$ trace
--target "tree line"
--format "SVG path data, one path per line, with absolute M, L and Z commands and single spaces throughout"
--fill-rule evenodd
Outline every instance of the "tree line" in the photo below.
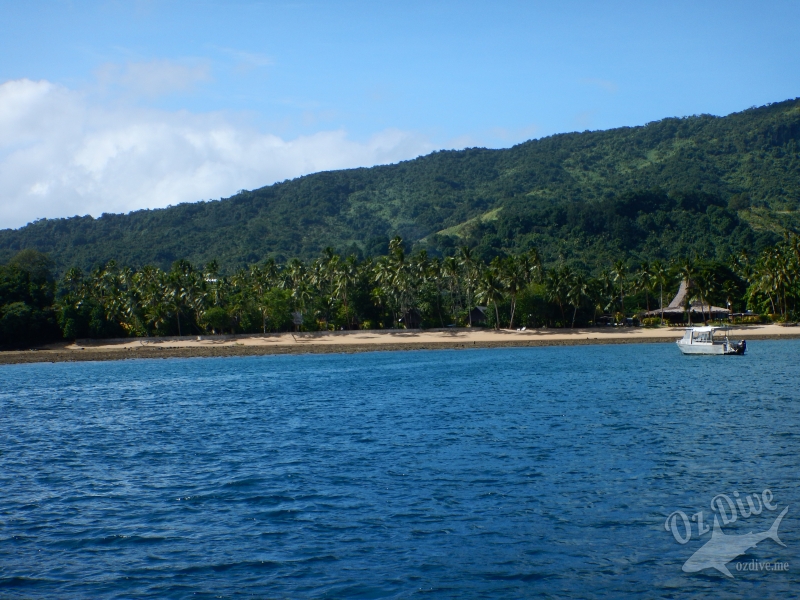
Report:
M 753 256 L 742 252 L 724 261 L 685 257 L 671 262 L 657 261 L 635 264 L 619 259 L 593 275 L 560 260 L 547 266 L 536 249 L 483 261 L 468 247 L 459 248 L 449 256 L 431 257 L 424 250 L 410 253 L 400 237 L 392 238 L 386 255 L 362 260 L 327 250 L 314 261 L 291 260 L 283 264 L 270 259 L 225 275 L 215 261 L 199 266 L 180 259 L 167 271 L 149 265 L 137 270 L 110 262 L 87 273 L 75 267 L 56 281 L 48 256 L 26 249 L 0 268 L 0 344 L 6 347 L 60 339 L 366 329 L 429 328 L 478 325 L 497 328 L 576 327 L 629 318 L 668 305 L 682 280 L 690 282 L 687 301 L 695 300 L 777 320 L 795 320 L 800 292 L 800 237 L 791 236 Z M 647 325 L 662 321 L 652 316 Z

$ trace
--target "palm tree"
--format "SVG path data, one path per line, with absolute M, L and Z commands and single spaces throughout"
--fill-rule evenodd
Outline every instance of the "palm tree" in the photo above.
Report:
M 223 299 L 225 288 L 225 284 L 220 274 L 220 270 L 217 261 L 213 260 L 206 264 L 203 270 L 202 277 L 203 283 L 207 297 L 207 303 L 212 306 L 221 306 L 223 303 Z
M 320 296 L 324 296 L 326 300 L 326 307 L 325 316 L 320 315 L 327 327 L 330 302 L 330 296 L 324 292 L 323 288 L 326 284 L 325 276 L 320 274 L 322 269 L 320 261 L 316 261 L 312 266 L 310 274 L 305 264 L 298 259 L 292 259 L 284 269 L 280 270 L 280 287 L 290 292 L 291 305 L 295 312 L 304 313 L 308 303 L 314 296 L 313 289 L 316 284 Z
M 624 298 L 624 285 L 626 281 L 627 273 L 627 266 L 623 260 L 617 260 L 614 265 L 611 273 L 615 282 L 619 282 L 620 298 L 620 310 L 623 316 L 625 315 Z
M 83 272 L 78 267 L 73 267 L 68 270 L 64 276 L 63 281 L 68 293 L 73 296 L 77 296 L 83 286 L 84 281 Z
M 199 328 L 201 318 L 208 306 L 209 297 L 207 283 L 204 279 L 202 272 L 192 268 L 185 282 L 186 294 L 186 306 L 194 315 L 194 325 Z
M 423 312 L 421 309 L 421 294 L 429 282 L 430 272 L 430 262 L 426 251 L 421 249 L 418 253 L 410 258 L 405 269 L 403 282 L 404 286 L 406 311 L 410 314 L 415 311 Z
M 686 289 L 686 301 L 685 301 L 688 317 L 688 323 L 691 327 L 691 316 L 690 291 L 693 285 L 693 281 L 696 275 L 696 268 L 693 262 L 687 257 L 685 257 L 678 262 L 677 269 L 678 273 L 685 283 Z
M 604 300 L 603 312 L 609 313 L 613 312 L 613 306 L 616 294 L 614 287 L 613 278 L 612 274 L 607 269 L 603 269 L 600 273 L 597 279 L 600 292 Z M 607 304 L 605 301 L 607 299 Z
M 645 291 L 646 309 L 649 313 L 649 293 L 652 288 L 653 282 L 653 276 L 651 268 L 648 262 L 644 261 L 640 265 L 639 271 L 635 274 L 635 284 L 637 291 Z
M 314 271 L 317 277 L 317 284 L 326 296 L 325 308 L 325 318 L 326 324 L 330 322 L 332 314 L 336 301 L 336 281 L 341 259 L 330 247 L 325 248 L 323 257 L 317 261 L 317 267 Z
M 458 256 L 458 262 L 462 273 L 465 286 L 469 326 L 472 326 L 471 312 L 473 308 L 472 295 L 474 290 L 474 286 L 479 274 L 476 261 L 470 248 L 465 246 L 460 248 Z
M 711 308 L 710 304 L 707 300 L 715 288 L 715 279 L 713 271 L 708 268 L 703 268 L 695 275 L 695 284 L 699 294 L 701 303 L 701 312 L 704 324 L 707 324 L 705 309 L 707 303 L 709 308 L 708 312 L 709 321 L 711 318 Z
M 333 272 L 334 286 L 334 290 L 336 297 L 342 301 L 347 328 L 352 329 L 352 323 L 348 298 L 348 291 L 356 282 L 359 274 L 357 262 L 354 256 L 350 255 L 343 261 L 337 264 Z
M 243 269 L 239 269 L 230 279 L 230 284 L 229 293 L 227 301 L 227 307 L 229 314 L 233 317 L 234 329 L 241 327 L 244 315 L 252 308 L 252 294 L 248 279 L 247 272 Z
M 441 273 L 447 281 L 449 289 L 451 304 L 451 316 L 454 324 L 456 321 L 459 303 L 458 302 L 460 296 L 457 292 L 459 289 L 460 270 L 458 261 L 455 257 L 451 256 L 443 260 Z
M 578 273 L 574 273 L 567 283 L 568 287 L 567 294 L 567 298 L 569 302 L 573 307 L 573 312 L 571 328 L 574 328 L 574 326 L 577 310 L 583 303 L 590 293 L 589 284 L 582 274 Z
M 530 249 L 527 253 L 522 256 L 521 261 L 522 267 L 526 274 L 526 283 L 535 282 L 541 282 L 543 278 L 543 270 L 542 261 L 538 249 L 534 247 Z
M 565 316 L 563 306 L 567 294 L 568 284 L 572 276 L 572 270 L 567 266 L 551 269 L 546 272 L 545 279 L 545 288 L 548 300 L 556 303 L 559 307 L 562 317 L 562 327 L 565 322 Z
M 588 300 L 592 303 L 593 311 L 592 324 L 596 325 L 597 321 L 597 311 L 603 312 L 603 306 L 606 296 L 603 282 L 598 278 L 593 278 L 588 281 Z
M 389 254 L 386 261 L 387 277 L 396 306 L 405 323 L 408 324 L 408 319 L 416 305 L 419 276 L 424 270 L 425 255 L 419 256 L 409 262 L 404 250 L 402 238 L 398 236 L 389 241 Z
M 513 329 L 513 325 L 517 301 L 517 297 L 519 293 L 524 287 L 528 280 L 530 269 L 525 263 L 524 259 L 519 258 L 512 256 L 508 256 L 501 264 L 501 273 L 502 281 L 508 291 L 510 299 L 510 310 L 509 329 Z
M 380 303 L 375 303 L 387 307 L 392 314 L 392 328 L 397 327 L 398 317 L 397 311 L 398 309 L 399 300 L 395 282 L 396 272 L 388 256 L 383 256 L 378 259 L 373 268 L 373 278 L 376 284 L 373 294 L 374 299 L 380 299 Z
M 425 279 L 433 282 L 436 290 L 436 301 L 437 313 L 440 323 L 440 327 L 444 328 L 444 325 L 441 306 L 442 296 L 443 273 L 442 264 L 439 258 L 435 257 L 429 261 L 427 270 L 425 274 Z
M 271 263 L 268 261 L 263 269 L 257 265 L 252 266 L 250 271 L 251 293 L 254 299 L 255 305 L 262 317 L 262 332 L 266 334 L 266 326 L 271 304 L 267 296 L 268 292 L 274 287 L 273 273 L 277 277 L 277 269 L 273 260 Z
M 500 325 L 498 303 L 503 301 L 504 297 L 503 290 L 503 285 L 498 271 L 496 267 L 491 267 L 483 270 L 479 277 L 476 292 L 476 299 L 487 304 L 491 303 L 494 307 L 495 311 L 495 329 L 499 329 Z
M 782 245 L 778 245 L 773 249 L 772 256 L 771 267 L 775 284 L 775 292 L 778 299 L 779 307 L 779 311 L 783 319 L 785 319 L 788 311 L 787 302 L 787 290 L 791 284 L 793 279 L 791 271 L 788 249 Z
M 749 295 L 753 301 L 760 295 L 765 295 L 769 301 L 771 314 L 779 313 L 784 319 L 788 311 L 788 304 L 789 290 L 796 288 L 797 274 L 797 262 L 791 254 L 793 250 L 784 244 L 771 248 L 765 249 L 751 269 L 751 282 Z
M 657 261 L 652 264 L 651 271 L 654 284 L 655 282 L 659 287 L 659 292 L 660 304 L 659 304 L 661 315 L 661 326 L 664 322 L 663 286 L 668 282 L 669 271 L 666 265 L 660 261 Z
M 733 303 L 733 299 L 737 292 L 736 285 L 730 280 L 725 280 L 722 286 L 721 291 L 724 295 L 726 300 L 726 305 L 732 313 L 734 308 Z

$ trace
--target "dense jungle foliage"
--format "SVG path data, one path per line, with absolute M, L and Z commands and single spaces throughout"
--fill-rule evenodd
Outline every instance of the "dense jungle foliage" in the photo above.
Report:
M 800 237 L 791 236 L 755 256 L 743 252 L 725 261 L 683 258 L 669 263 L 657 261 L 632 265 L 621 258 L 593 275 L 563 262 L 545 267 L 537 250 L 497 257 L 486 263 L 466 245 L 446 258 L 430 257 L 424 249 L 410 253 L 399 236 L 388 243 L 388 254 L 360 261 L 353 255 L 342 257 L 329 248 L 313 261 L 292 260 L 282 265 L 270 259 L 225 276 L 215 261 L 198 267 L 182 259 L 167 271 L 149 265 L 140 269 L 121 268 L 113 261 L 88 273 L 72 267 L 59 282 L 54 280 L 49 258 L 33 250 L 25 250 L 0 269 L 0 347 L 18 347 L 58 339 L 223 333 L 463 326 L 524 327 L 572 327 L 625 319 L 668 304 L 682 280 L 690 283 L 685 307 L 698 300 L 703 306 L 702 320 L 711 319 L 707 307 L 714 304 L 742 312 L 748 309 L 780 321 L 796 319 L 800 288 Z M 650 316 L 651 325 L 661 319 Z
M 151 264 L 168 271 L 174 261 L 184 259 L 196 264 L 216 262 L 226 275 L 270 257 L 278 261 L 315 259 L 327 246 L 360 259 L 386 254 L 390 238 L 400 235 L 416 250 L 425 249 L 430 256 L 452 256 L 465 245 L 483 262 L 537 248 L 550 264 L 564 264 L 594 273 L 622 257 L 633 264 L 695 255 L 716 262 L 741 252 L 756 253 L 779 242 L 786 232 L 800 231 L 800 100 L 791 100 L 720 117 L 707 115 L 666 119 L 639 127 L 556 135 L 501 150 L 473 149 L 439 152 L 395 165 L 320 173 L 238 194 L 225 200 L 184 204 L 160 210 L 143 210 L 124 215 L 40 220 L 18 230 L 0 230 L 0 265 L 25 248 L 50 254 L 60 275 L 75 266 L 89 271 L 114 260 L 137 269 Z

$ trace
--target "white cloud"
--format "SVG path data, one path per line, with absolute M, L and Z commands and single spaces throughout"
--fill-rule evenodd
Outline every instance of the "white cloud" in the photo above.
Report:
M 418 156 L 434 149 L 430 143 L 420 136 L 397 130 L 381 131 L 365 142 L 350 140 L 344 130 L 324 131 L 290 140 L 256 130 L 223 113 L 171 112 L 125 106 L 111 108 L 95 104 L 84 94 L 46 81 L 14 80 L 0 86 L 0 228 L 17 227 L 37 218 L 120 212 L 230 195 L 240 189 L 251 189 L 311 172 L 388 163 Z
M 145 62 L 133 62 L 121 65 L 111 63 L 101 66 L 96 73 L 98 81 L 103 88 L 120 88 L 133 95 L 153 98 L 172 93 L 190 91 L 198 83 L 210 81 L 211 77 L 208 64 L 195 61 L 188 63 L 184 63 L 161 59 Z

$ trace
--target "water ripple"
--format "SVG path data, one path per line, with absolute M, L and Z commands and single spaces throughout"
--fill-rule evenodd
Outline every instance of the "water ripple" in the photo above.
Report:
M 25 598 L 344 597 L 476 597 L 688 598 L 713 596 L 794 596 L 798 587 L 798 455 L 800 342 L 753 342 L 746 357 L 683 357 L 669 344 L 332 355 L 11 365 L 0 367 L 0 596 Z M 680 566 L 708 537 L 680 546 L 663 527 L 669 513 L 707 511 L 714 495 L 771 490 L 777 503 L 792 506 L 780 529 L 786 549 L 767 540 L 741 558 L 790 562 L 789 573 L 736 573 L 732 581 L 713 571 L 685 575 Z M 774 517 L 766 513 L 731 525 L 731 534 L 765 530 Z

